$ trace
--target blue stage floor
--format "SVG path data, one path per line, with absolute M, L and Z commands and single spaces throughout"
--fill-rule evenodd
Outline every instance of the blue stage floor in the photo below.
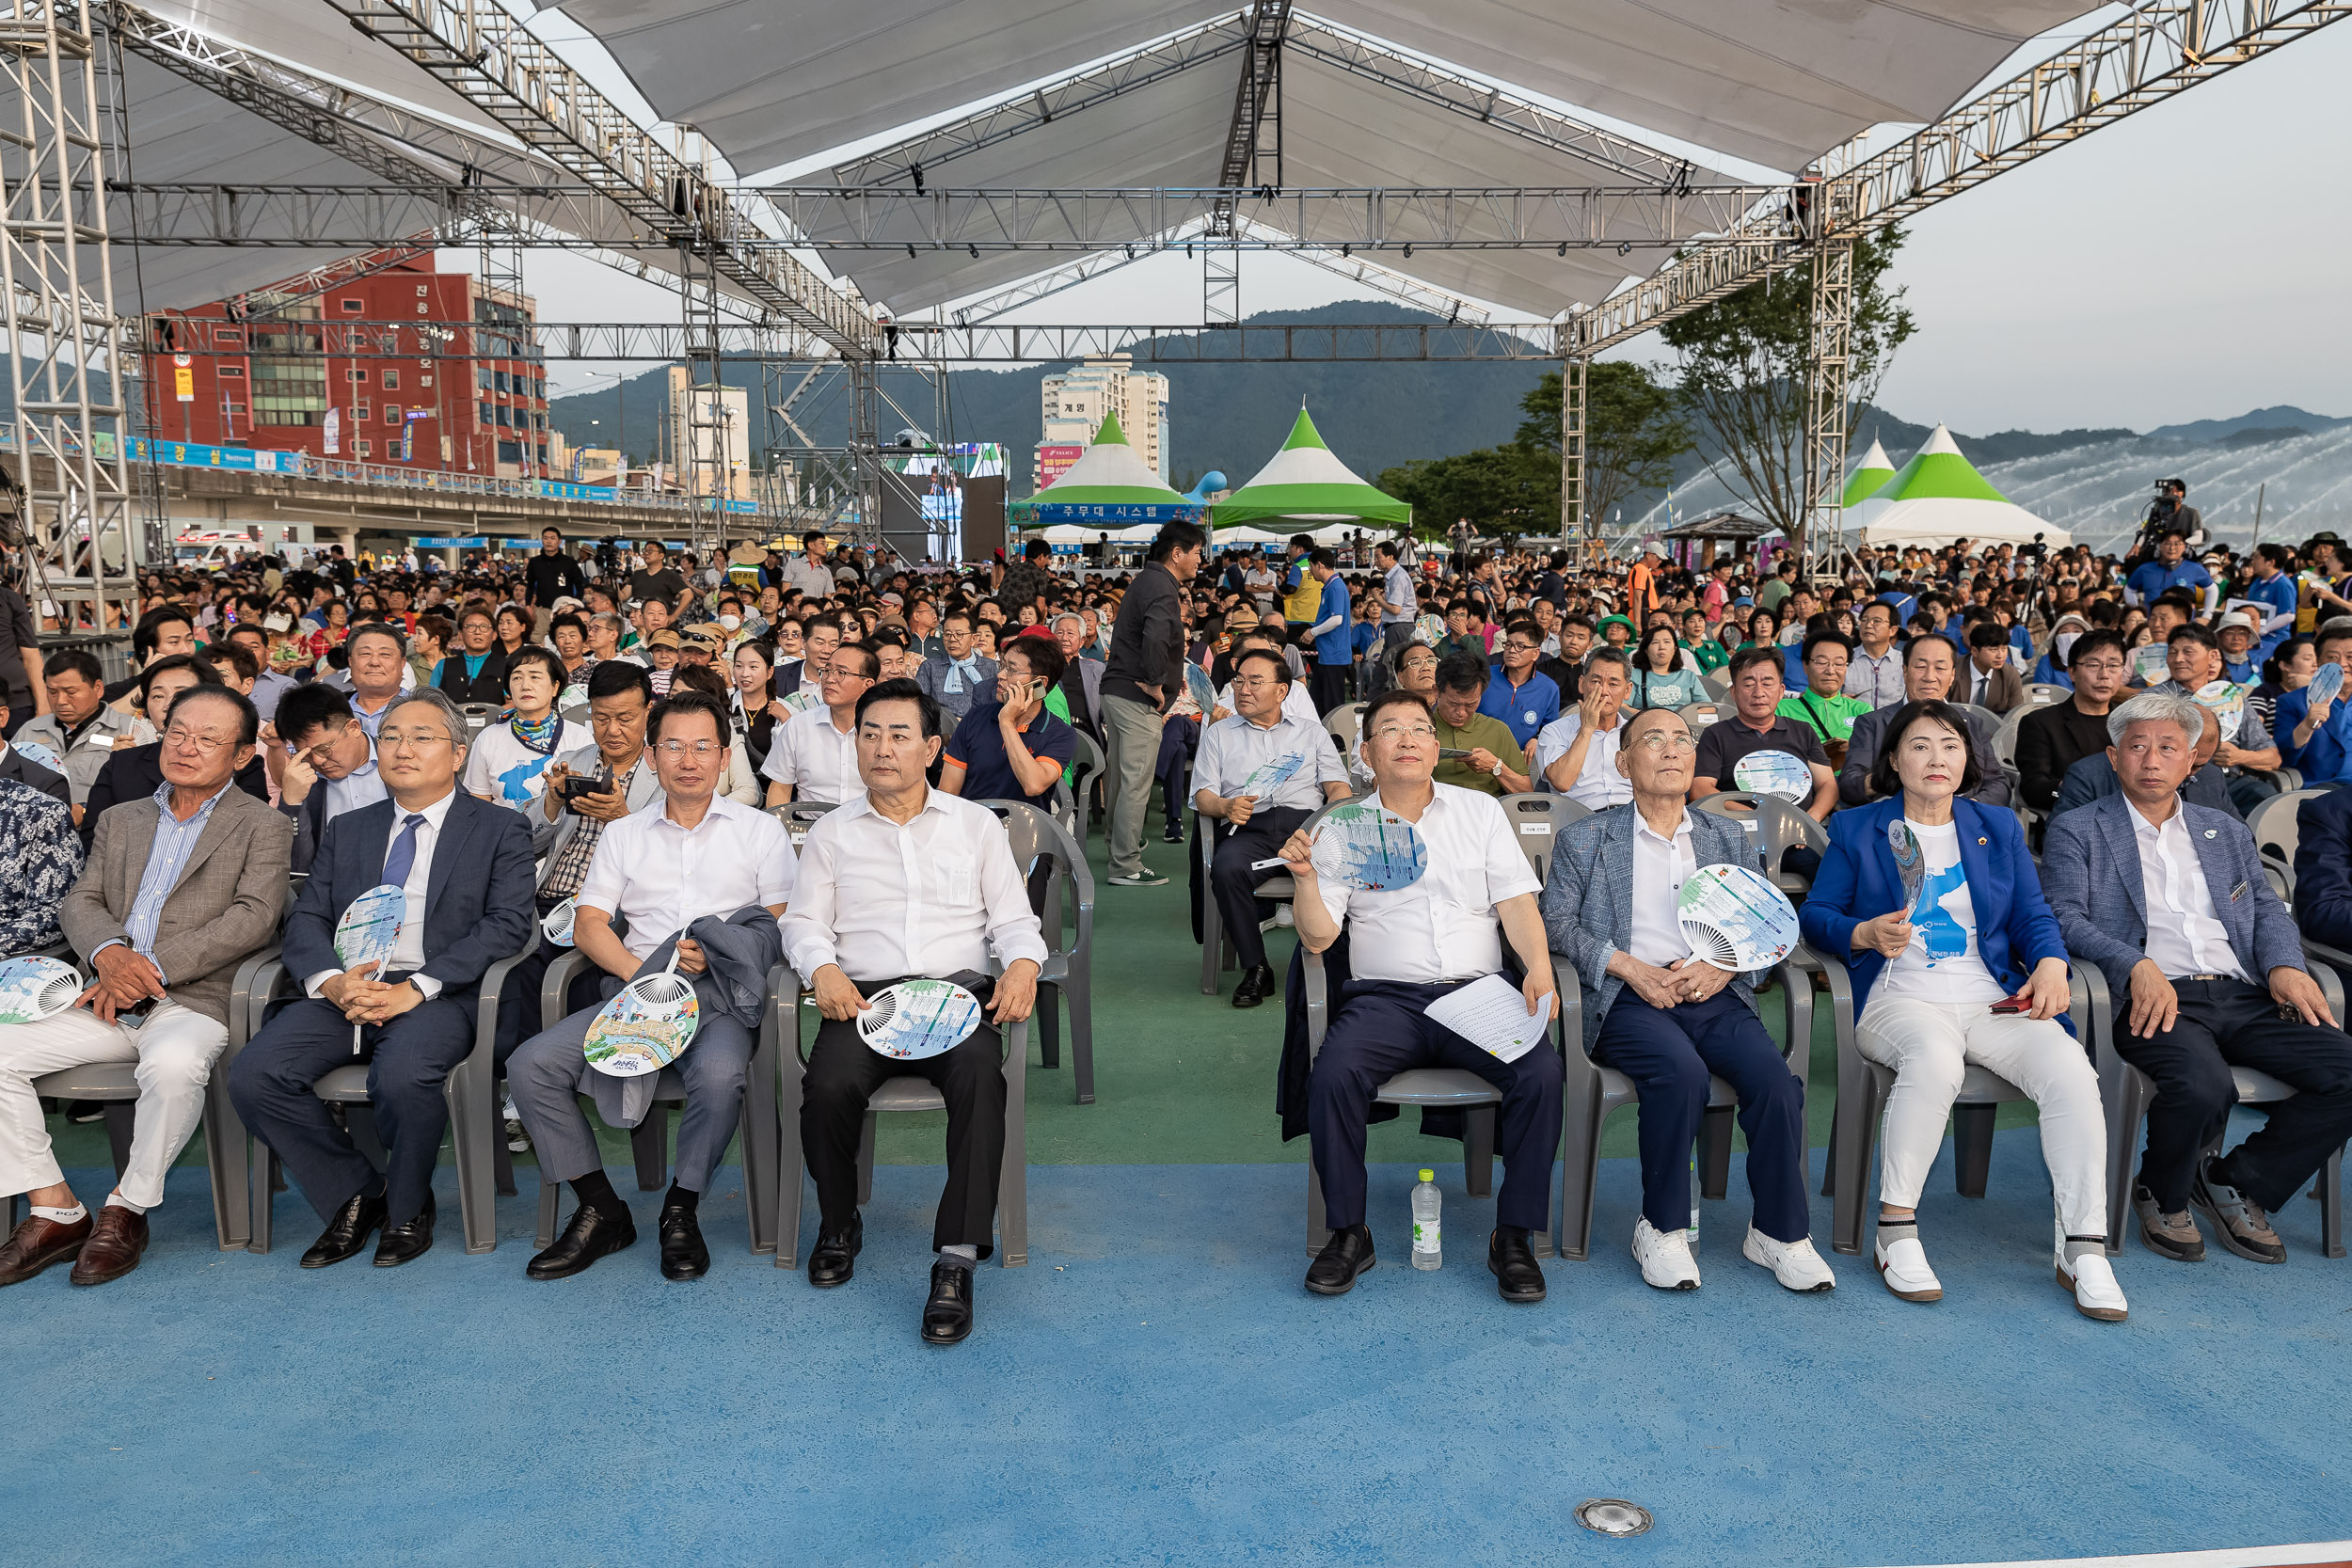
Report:
M 464 1256 L 447 1169 L 437 1250 L 402 1271 L 296 1269 L 315 1225 L 295 1194 L 283 1195 L 272 1257 L 214 1252 L 200 1169 L 176 1170 L 148 1260 L 119 1285 L 71 1291 L 63 1268 L 2 1293 L 15 1369 L 4 1453 L 14 1562 L 1018 1563 L 1926 1563 L 2256 1545 L 2352 1536 L 2352 1262 L 2317 1256 L 2317 1206 L 2298 1198 L 2280 1219 L 2291 1262 L 2166 1264 L 2133 1244 L 2118 1265 L 2134 1314 L 2122 1327 L 2081 1320 L 2050 1277 L 2048 1190 L 2030 1132 L 2002 1133 L 1986 1201 L 1952 1196 L 1947 1152 L 1922 1217 L 1947 1299 L 1908 1307 L 1880 1290 L 1864 1259 L 1836 1258 L 1837 1291 L 1800 1299 L 1740 1259 L 1744 1188 L 1707 1209 L 1699 1293 L 1649 1291 L 1624 1250 L 1637 1186 L 1631 1161 L 1605 1165 L 1592 1262 L 1547 1264 L 1551 1298 L 1534 1308 L 1500 1304 L 1483 1263 L 1491 1204 L 1465 1199 L 1448 1169 L 1446 1268 L 1417 1275 L 1403 1260 L 1409 1167 L 1374 1167 L 1378 1268 L 1338 1302 L 1302 1292 L 1304 1173 L 1298 1165 L 1036 1166 L 1029 1267 L 979 1270 L 976 1337 L 947 1352 L 916 1340 L 936 1167 L 882 1166 L 856 1280 L 828 1293 L 746 1253 L 734 1170 L 704 1206 L 715 1267 L 702 1283 L 667 1286 L 655 1274 L 654 1195 L 638 1196 L 639 1245 L 569 1283 L 527 1282 L 532 1188 L 502 1204 L 500 1250 Z M 1657 1513 L 1648 1536 L 1611 1542 L 1578 1529 L 1569 1510 L 1593 1496 L 1630 1497 Z

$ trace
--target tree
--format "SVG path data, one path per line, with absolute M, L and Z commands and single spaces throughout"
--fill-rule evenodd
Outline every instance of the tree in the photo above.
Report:
M 1440 458 L 1417 460 L 1383 470 L 1374 482 L 1378 489 L 1414 506 L 1416 532 L 1437 537 L 1457 518 L 1466 518 L 1484 532 L 1513 536 L 1554 531 L 1559 515 L 1559 476 L 1557 456 L 1514 443 Z
M 1813 273 L 1810 261 L 1782 276 L 1748 287 L 1666 324 L 1661 335 L 1679 357 L 1679 395 L 1703 431 L 1702 444 L 1737 474 L 1763 516 L 1793 541 L 1804 540 L 1808 358 Z M 1886 288 L 1884 276 L 1906 237 L 1899 228 L 1891 227 L 1854 242 L 1846 420 L 1850 440 L 1856 410 L 1874 398 L 1896 352 L 1915 330 L 1914 317 L 1902 304 L 1906 290 Z
M 1605 519 L 1629 495 L 1671 485 L 1675 460 L 1694 447 L 1693 432 L 1680 416 L 1681 402 L 1675 388 L 1660 384 L 1649 368 L 1632 361 L 1596 361 L 1587 365 L 1584 427 L 1584 507 L 1587 519 Z M 1548 372 L 1520 403 L 1525 415 L 1514 441 L 1521 448 L 1547 452 L 1556 467 L 1562 446 L 1563 384 L 1560 372 Z

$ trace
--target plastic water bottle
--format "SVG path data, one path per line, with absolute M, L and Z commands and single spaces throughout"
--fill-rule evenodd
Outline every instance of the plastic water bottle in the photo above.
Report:
M 1437 1270 L 1441 1264 L 1440 1194 L 1434 1180 L 1434 1170 L 1424 1168 L 1419 1171 L 1419 1181 L 1411 1194 L 1412 1231 L 1411 1266 L 1418 1270 Z

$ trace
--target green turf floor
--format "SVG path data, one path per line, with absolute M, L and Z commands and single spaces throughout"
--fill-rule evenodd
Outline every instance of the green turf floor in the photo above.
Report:
M 1061 1067 L 1043 1070 L 1033 1035 L 1027 1085 L 1029 1155 L 1033 1164 L 1247 1164 L 1306 1159 L 1307 1140 L 1280 1141 L 1274 1099 L 1283 1011 L 1274 1001 L 1249 1011 L 1230 1006 L 1236 972 L 1227 971 L 1214 999 L 1200 991 L 1200 950 L 1191 938 L 1183 847 L 1163 843 L 1156 811 L 1147 824 L 1146 864 L 1170 878 L 1162 888 L 1105 886 L 1105 824 L 1094 824 L 1087 847 L 1098 885 L 1094 930 L 1096 1104 L 1074 1104 L 1066 1019 Z M 945 1113 L 885 1117 L 879 1122 L 877 1157 L 887 1164 L 940 1164 Z M 1809 1141 L 1825 1146 L 1835 1092 L 1835 1048 L 1827 995 L 1817 996 L 1808 1097 Z M 1370 1159 L 1403 1164 L 1460 1159 L 1458 1143 L 1420 1135 L 1417 1117 L 1409 1113 L 1371 1130 Z M 70 1167 L 106 1164 L 103 1129 L 52 1118 L 61 1163 Z M 1604 1134 L 1604 1156 L 1634 1154 L 1638 1108 L 1612 1118 Z M 1294 939 L 1284 928 L 1268 934 L 1269 958 L 1280 972 Z M 2002 1127 L 2032 1122 L 2030 1102 L 2002 1107 Z M 627 1139 L 610 1132 L 602 1139 L 612 1164 L 627 1164 Z M 1768 1027 L 1779 1037 L 1781 1007 L 1769 994 L 1760 1008 Z M 182 1161 L 202 1162 L 200 1133 Z

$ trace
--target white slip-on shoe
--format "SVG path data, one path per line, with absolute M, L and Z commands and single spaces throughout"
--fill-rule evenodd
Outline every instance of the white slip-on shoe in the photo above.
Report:
M 1888 1291 L 1906 1301 L 1927 1303 L 1941 1301 L 1943 1291 L 1940 1282 L 1929 1265 L 1914 1227 L 1907 1225 L 1892 1227 L 1881 1225 L 1875 1243 L 1875 1265 Z M 1889 1240 L 1889 1228 L 1895 1229 L 1895 1239 Z
M 1646 1284 L 1661 1290 L 1689 1291 L 1700 1288 L 1700 1273 L 1689 1248 L 1688 1233 L 1679 1227 L 1661 1233 L 1644 1217 L 1638 1220 L 1630 1248 Z
M 1772 1270 L 1782 1287 L 1799 1293 L 1825 1292 L 1834 1289 L 1836 1281 L 1831 1269 L 1819 1255 L 1808 1236 L 1791 1243 L 1777 1241 L 1750 1226 L 1743 1243 L 1742 1255 L 1750 1261 Z
M 2085 1252 L 2074 1260 L 2071 1270 L 2062 1249 L 2056 1258 L 2055 1270 L 2058 1283 L 2074 1295 L 2077 1310 L 2086 1317 L 2104 1322 L 2122 1322 L 2127 1320 L 2128 1304 L 2115 1278 L 2108 1259 L 2101 1252 Z

